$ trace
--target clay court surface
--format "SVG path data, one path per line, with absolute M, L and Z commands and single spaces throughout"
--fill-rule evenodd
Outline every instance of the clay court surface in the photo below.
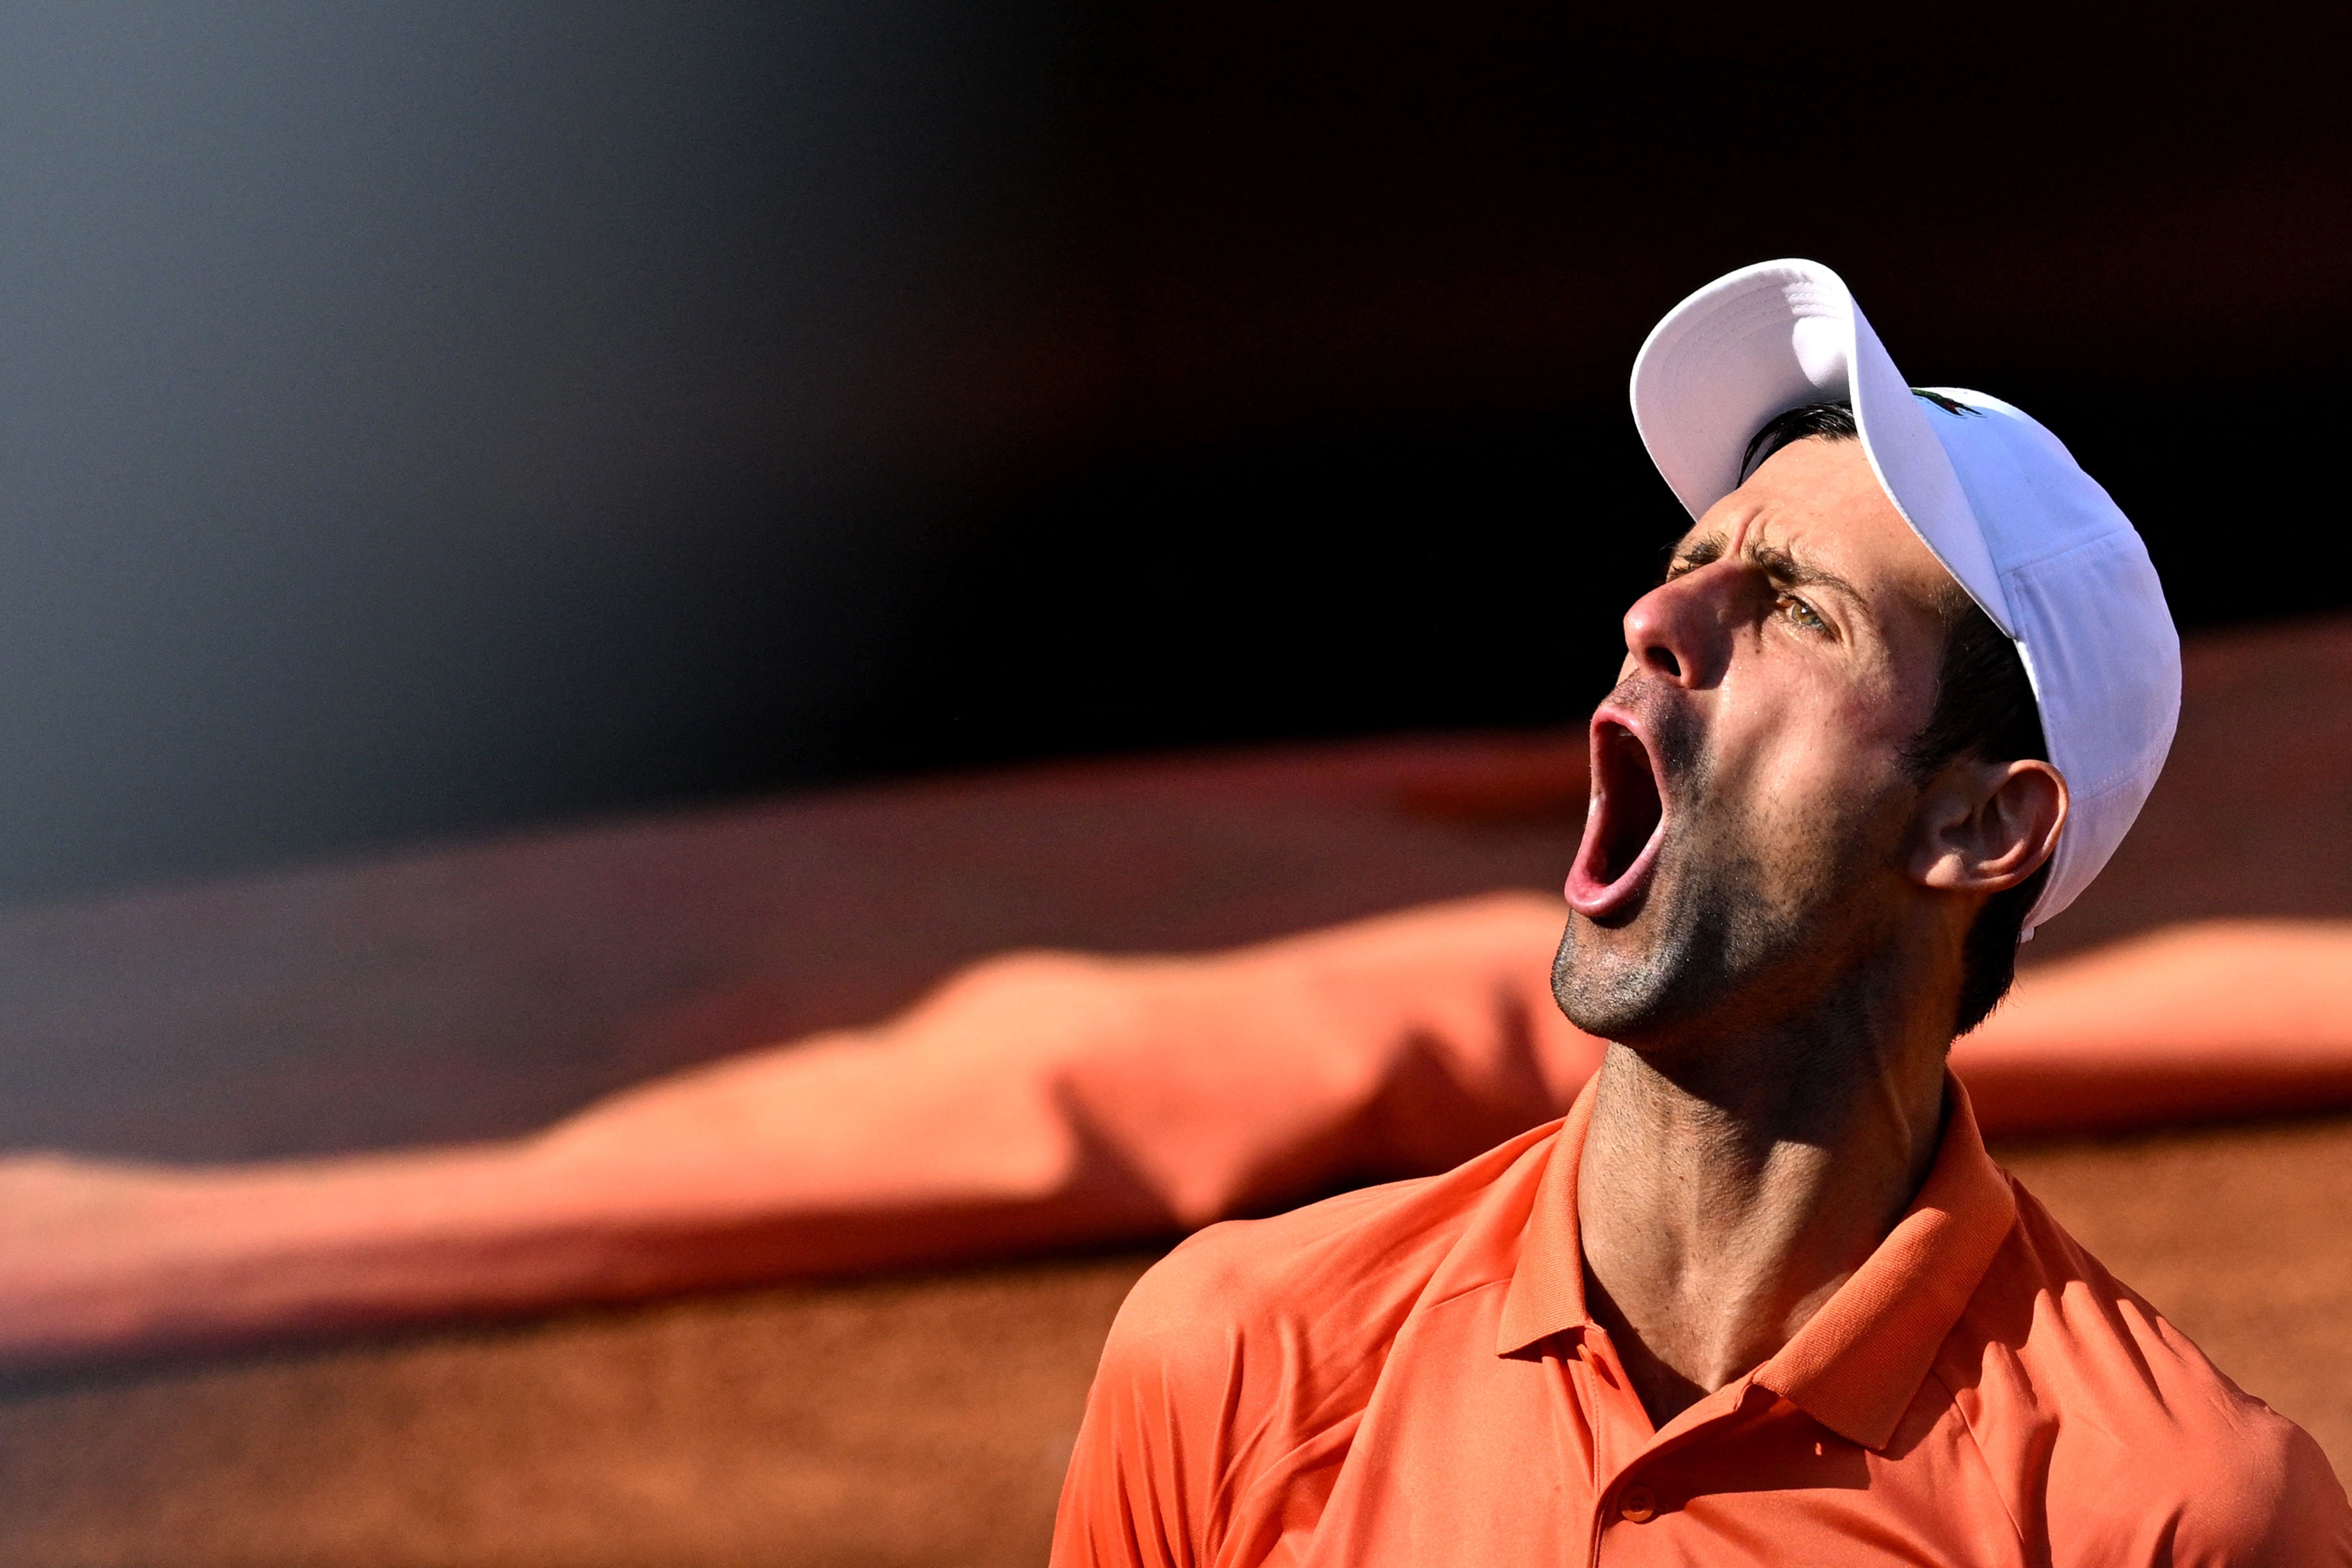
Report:
M 1196 950 L 1493 886 L 1557 887 L 1584 795 L 1580 738 L 1535 736 L 1385 743 L 903 785 L 0 917 L 0 1142 L 201 1161 L 467 1139 L 525 1130 L 621 1084 L 746 1046 L 882 1015 L 962 961 L 1013 945 Z M 1097 1348 L 1122 1294 L 1152 1252 L 1021 1260 L 945 1275 L 707 1296 L 520 1321 L 32 1379 L 0 1385 L 0 1561 L 12 1564 L 1037 1563 Z M 2080 1237 L 2246 1386 L 2313 1430 L 2344 1472 L 2352 1460 L 2352 1116 L 2002 1149 L 2001 1154 Z M 2035 960 L 2200 915 L 2352 915 L 2352 624 L 2331 622 L 2207 639 L 2191 648 L 2181 738 L 2140 827 L 2099 886 L 2028 951 Z

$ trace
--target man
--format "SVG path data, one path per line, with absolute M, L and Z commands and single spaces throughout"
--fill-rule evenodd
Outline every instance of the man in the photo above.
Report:
M 2071 1564 L 2352 1562 L 2352 1511 L 2313 1441 L 2231 1384 L 1991 1163 L 1945 1054 L 2008 987 L 2016 942 L 2080 893 L 2130 826 L 2168 749 L 2179 700 L 2178 645 L 2151 565 L 2126 520 L 2038 424 L 1980 394 L 1909 390 L 1834 273 L 1801 261 L 1735 272 L 1679 305 L 1650 337 L 1633 371 L 1634 416 L 1663 474 L 1696 519 L 1662 583 L 1628 611 L 1622 680 L 1591 721 L 1594 786 L 1553 988 L 1570 1022 L 1613 1043 L 1568 1116 L 1454 1170 L 1199 1234 L 1138 1285 L 1107 1348 L 1064 1494 L 1056 1563 L 1880 1563 Z

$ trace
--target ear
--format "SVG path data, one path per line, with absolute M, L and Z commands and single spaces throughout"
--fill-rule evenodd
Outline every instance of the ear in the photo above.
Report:
M 2020 885 L 2053 854 L 2070 806 L 2064 777 L 2048 762 L 2029 759 L 1998 763 L 1961 759 L 1947 766 L 1924 794 L 1918 835 L 1908 868 L 1915 881 L 1930 889 L 1990 895 Z

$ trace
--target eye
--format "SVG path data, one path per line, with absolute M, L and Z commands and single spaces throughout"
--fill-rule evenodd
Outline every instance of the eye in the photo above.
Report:
M 1826 623 L 1812 607 L 1801 598 L 1783 595 L 1777 607 L 1801 630 L 1812 633 L 1827 632 L 1828 628 Z

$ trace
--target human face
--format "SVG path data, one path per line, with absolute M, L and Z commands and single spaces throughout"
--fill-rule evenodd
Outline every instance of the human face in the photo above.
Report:
M 1931 713 L 1947 626 L 1940 608 L 1958 588 L 1887 500 L 1858 441 L 1812 438 L 1785 447 L 1680 541 L 1665 579 L 1628 610 L 1621 681 L 1591 719 L 1592 805 L 1566 890 L 1572 913 L 1555 968 L 1554 991 L 1571 1021 L 1591 1033 L 1643 1049 L 1783 1021 L 1813 1006 L 1885 941 L 1921 892 L 1905 867 L 1922 794 L 1902 754 Z

